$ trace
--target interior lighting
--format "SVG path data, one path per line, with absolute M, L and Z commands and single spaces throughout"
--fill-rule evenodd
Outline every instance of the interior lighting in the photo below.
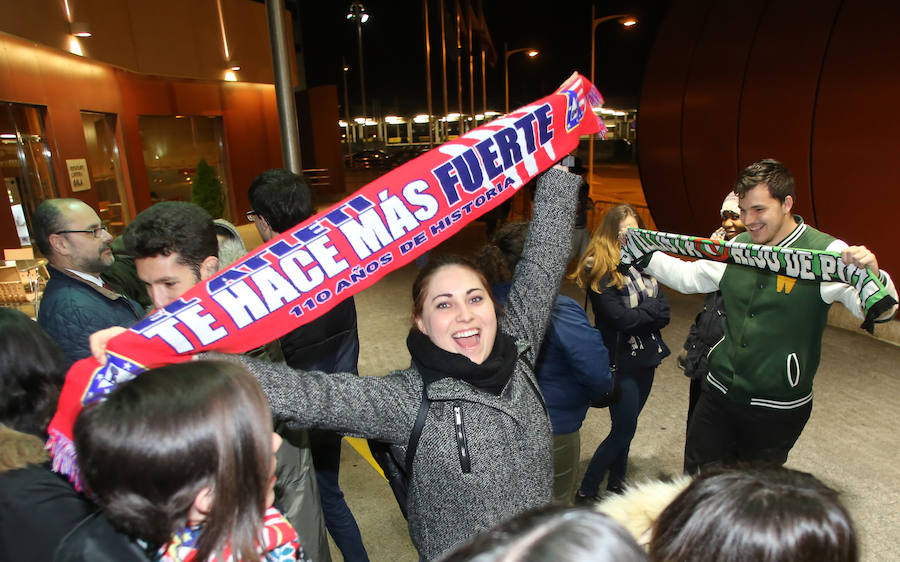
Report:
M 234 71 L 229 69 L 230 70 L 226 70 L 224 76 L 224 80 L 227 81 L 235 82 L 237 81 L 237 77 Z
M 241 66 L 239 62 L 235 60 L 228 60 L 230 61 L 226 61 L 224 68 L 227 70 L 236 71 L 234 72 L 241 70 Z
M 71 35 L 69 38 L 69 44 L 68 51 L 73 54 L 80 56 L 85 56 L 83 51 L 78 37 Z
M 92 35 L 89 24 L 85 22 L 70 22 L 69 25 L 70 33 L 77 37 L 91 37 Z
M 415 124 L 416 123 L 427 123 L 429 120 L 429 115 L 425 114 L 420 114 L 415 116 L 413 120 Z
M 447 114 L 446 119 L 447 121 L 451 121 L 458 120 L 460 116 L 460 113 L 451 113 Z
M 0 134 L 0 139 L 15 139 L 17 138 L 15 133 L 4 133 Z
M 366 119 L 362 117 L 359 117 L 354 119 L 354 121 L 358 124 L 364 124 L 366 121 Z

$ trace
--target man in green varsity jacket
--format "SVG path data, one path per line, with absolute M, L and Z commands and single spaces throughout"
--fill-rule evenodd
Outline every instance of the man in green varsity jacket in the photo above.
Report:
M 701 397 L 690 420 L 685 444 L 685 471 L 694 472 L 708 464 L 756 461 L 784 463 L 811 414 L 813 379 L 820 361 L 821 343 L 830 305 L 838 300 L 860 319 L 865 316 L 858 293 L 851 285 L 789 278 L 759 269 L 704 260 L 688 262 L 655 251 L 644 270 L 663 283 L 683 293 L 722 291 L 726 312 L 725 337 L 709 351 L 709 369 Z M 896 300 L 898 295 L 888 273 L 879 270 L 875 255 L 864 246 L 851 246 L 804 223 L 800 216 L 791 214 L 794 195 L 794 178 L 782 163 L 767 158 L 743 169 L 734 188 L 740 199 L 741 218 L 748 229 L 734 241 L 775 246 L 840 252 L 843 262 L 872 269 Z M 894 306 L 877 320 L 889 321 L 898 307 Z

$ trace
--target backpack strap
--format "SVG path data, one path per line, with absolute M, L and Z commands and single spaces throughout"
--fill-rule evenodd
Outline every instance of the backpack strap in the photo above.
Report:
M 414 458 L 416 451 L 426 420 L 431 401 L 427 396 L 427 387 L 423 380 L 422 399 L 419 406 L 417 417 L 410 436 L 405 457 L 405 469 L 408 483 L 412 481 L 412 471 Z

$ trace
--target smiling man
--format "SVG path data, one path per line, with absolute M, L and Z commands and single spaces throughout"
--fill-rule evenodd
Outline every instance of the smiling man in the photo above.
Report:
M 688 262 L 657 252 L 653 254 L 645 271 L 670 287 L 684 293 L 721 291 L 727 313 L 724 338 L 710 350 L 702 393 L 689 422 L 685 450 L 685 470 L 692 473 L 709 464 L 759 461 L 784 463 L 811 414 L 813 381 L 820 359 L 822 337 L 831 303 L 840 302 L 861 319 L 865 316 L 858 292 L 848 284 L 788 278 L 758 269 L 703 260 Z M 734 189 L 739 198 L 740 216 L 748 231 L 737 236 L 734 241 L 792 248 L 840 252 L 843 262 L 869 269 L 878 276 L 896 300 L 897 293 L 888 273 L 879 270 L 876 256 L 864 246 L 851 246 L 806 224 L 800 216 L 791 213 L 794 201 L 794 179 L 785 166 L 768 158 L 747 166 L 740 174 Z M 896 313 L 896 305 L 877 320 L 886 322 Z
M 90 355 L 88 339 L 93 332 L 113 326 L 129 327 L 144 316 L 142 306 L 127 297 L 115 292 L 105 285 L 99 275 L 115 261 L 110 246 L 112 238 L 93 209 L 79 199 L 51 199 L 40 204 L 32 217 L 35 243 L 49 262 L 50 279 L 44 292 L 38 316 L 39 324 L 61 348 L 69 364 Z

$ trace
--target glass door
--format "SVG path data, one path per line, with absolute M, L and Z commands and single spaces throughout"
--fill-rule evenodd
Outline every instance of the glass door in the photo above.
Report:
M 114 236 L 119 236 L 129 221 L 128 200 L 125 189 L 115 133 L 116 127 L 116 115 L 96 112 L 82 111 L 81 116 L 87 148 L 87 158 L 92 184 L 97 193 L 99 215 L 102 221 L 109 223 L 109 231 Z

